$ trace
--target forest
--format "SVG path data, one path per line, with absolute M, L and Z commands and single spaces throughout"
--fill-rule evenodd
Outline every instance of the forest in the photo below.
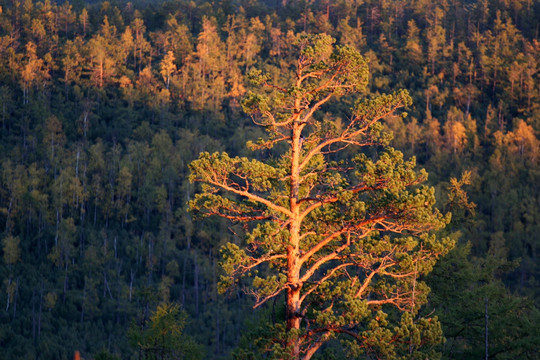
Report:
M 381 117 L 378 140 L 394 147 L 392 160 L 400 164 L 403 180 L 415 170 L 433 193 L 423 194 L 432 226 L 426 229 L 446 244 L 435 264 L 424 264 L 422 308 L 412 307 L 405 317 L 392 310 L 383 319 L 378 315 L 355 330 L 379 344 L 363 347 L 351 346 L 346 334 L 332 333 L 312 358 L 317 359 L 536 359 L 540 358 L 540 158 L 540 0 L 205 0 L 123 1 L 0 0 L 0 295 L 0 357 L 7 359 L 73 359 L 76 352 L 82 359 L 255 359 L 288 358 L 267 343 L 289 316 L 282 293 L 265 303 L 236 285 L 223 292 L 223 280 L 232 270 L 236 248 L 249 245 L 243 224 L 216 216 L 200 217 L 201 195 L 211 190 L 198 182 L 208 180 L 205 160 L 216 168 L 220 163 L 213 154 L 221 152 L 271 165 L 277 163 L 270 148 L 252 152 L 255 142 L 275 127 L 258 123 L 248 107 L 257 100 L 255 83 L 292 81 L 303 39 L 310 37 L 336 49 L 353 49 L 350 56 L 365 70 L 356 94 L 343 93 L 319 107 L 315 120 L 341 130 L 363 114 L 350 115 L 358 99 L 385 99 L 393 108 Z M 376 169 L 375 158 L 385 159 L 381 146 L 357 158 L 350 148 L 329 158 L 338 164 L 346 160 L 356 161 L 366 169 Z M 386 333 L 386 329 L 408 339 L 401 343 Z

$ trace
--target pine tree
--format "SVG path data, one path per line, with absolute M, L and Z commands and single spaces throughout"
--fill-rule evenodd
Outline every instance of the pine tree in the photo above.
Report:
M 285 320 L 274 327 L 272 350 L 277 358 L 310 359 L 323 344 L 338 336 L 344 336 L 351 354 L 368 353 L 390 358 L 402 352 L 417 354 L 419 345 L 442 340 L 437 319 L 416 319 L 417 310 L 425 301 L 429 288 L 417 278 L 430 271 L 436 260 L 453 246 L 451 240 L 439 239 L 430 233 L 444 226 L 449 219 L 433 207 L 435 203 L 434 189 L 421 185 L 427 178 L 427 172 L 414 170 L 415 160 L 404 161 L 402 154 L 388 145 L 391 135 L 382 131 L 381 120 L 412 102 L 406 90 L 357 101 L 346 121 L 317 115 L 332 99 L 362 93 L 368 84 L 368 66 L 364 58 L 353 48 L 333 46 L 333 38 L 326 35 L 300 36 L 297 41 L 299 53 L 293 78 L 287 85 L 271 84 L 270 77 L 254 69 L 249 76 L 254 83 L 262 85 L 263 91 L 249 93 L 243 101 L 244 110 L 251 115 L 256 125 L 265 127 L 269 137 L 247 145 L 271 155 L 265 162 L 243 157 L 230 158 L 226 153 L 203 153 L 191 165 L 190 180 L 203 183 L 202 189 L 189 204 L 191 208 L 206 216 L 217 215 L 245 225 L 246 245 L 229 243 L 224 247 L 222 265 L 226 274 L 222 279 L 222 290 L 234 284 L 243 284 L 246 291 L 255 298 L 255 308 L 285 295 Z M 398 312 L 404 313 L 398 326 L 394 327 L 392 320 L 399 322 Z

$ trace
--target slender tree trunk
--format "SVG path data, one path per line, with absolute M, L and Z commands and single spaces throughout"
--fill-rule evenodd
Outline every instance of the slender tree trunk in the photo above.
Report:
M 187 240 L 187 248 L 185 253 L 184 254 L 183 266 L 182 283 L 182 307 L 185 307 L 185 287 L 186 283 L 187 265 L 187 261 L 190 251 L 191 243 L 191 239 L 188 235 Z M 188 194 L 188 198 L 189 200 L 189 196 Z
M 70 259 L 66 259 L 65 270 L 65 274 L 63 292 L 63 302 L 65 305 L 67 291 L 68 285 L 68 260 Z
M 14 321 L 16 316 L 17 304 L 18 295 L 19 287 L 19 278 L 17 277 L 15 284 L 15 292 L 13 300 L 13 316 L 12 321 Z
M 41 328 L 42 307 L 43 301 L 43 293 L 44 289 L 43 278 L 41 280 L 40 298 L 39 302 L 39 306 L 38 325 L 37 336 L 38 340 L 40 338 Z
M 488 298 L 485 298 L 485 360 L 488 360 L 489 358 L 489 354 L 488 350 L 489 346 L 488 337 L 488 322 L 489 318 L 488 313 Z
M 195 306 L 196 316 L 198 319 L 199 315 L 199 268 L 197 262 L 196 253 L 194 253 L 194 280 L 195 300 Z
M 182 303 L 182 307 L 185 308 L 185 291 L 186 275 L 187 257 L 186 253 L 184 256 L 183 262 L 182 273 L 182 289 L 181 293 Z
M 220 355 L 220 308 L 218 302 L 217 285 L 216 264 L 215 257 L 212 262 L 213 278 L 213 300 L 215 304 L 215 333 L 216 351 L 216 355 Z
M 134 273 L 132 269 L 130 271 L 130 277 L 129 294 L 129 302 L 131 302 L 132 298 L 133 283 L 134 277 Z
M 10 289 L 9 289 L 13 278 L 9 277 L 8 282 L 8 287 L 7 285 L 8 290 L 7 292 L 6 307 L 5 311 L 7 312 L 9 310 L 10 302 Z
M 81 314 L 80 321 L 81 325 L 82 325 L 84 321 L 84 317 L 86 298 L 86 292 L 87 282 L 85 277 L 83 292 L 83 298 L 81 306 Z
M 99 77 L 99 87 L 102 88 L 103 86 L 103 60 L 100 60 Z
M 36 327 L 35 308 L 35 290 L 34 288 L 32 295 L 32 337 L 34 341 L 36 338 Z

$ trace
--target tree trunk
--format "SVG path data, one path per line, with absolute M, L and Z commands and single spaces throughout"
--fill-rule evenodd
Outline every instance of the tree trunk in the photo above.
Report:
M 32 339 L 35 340 L 36 338 L 36 327 L 35 308 L 35 288 L 32 293 Z
M 86 298 L 86 291 L 87 283 L 86 278 L 85 278 L 83 290 L 83 298 L 81 306 L 81 312 L 80 321 L 81 325 L 82 325 L 84 321 L 84 317 Z
M 194 280 L 195 300 L 195 308 L 196 316 L 198 319 L 199 315 L 199 268 L 197 262 L 196 253 L 194 253 Z
M 488 350 L 489 346 L 488 337 L 488 318 L 489 320 L 488 311 L 488 298 L 485 298 L 485 360 L 488 360 L 489 358 L 489 354 Z
M 68 277 L 68 263 L 69 259 L 66 259 L 65 268 L 64 284 L 63 289 L 63 303 L 65 304 L 67 292 L 69 278 Z
M 300 111 L 300 102 L 297 98 L 295 102 L 295 117 L 293 124 L 291 150 L 291 186 L 289 199 L 290 203 L 290 210 L 292 214 L 289 229 L 289 244 L 287 248 L 287 278 L 289 286 L 287 291 L 286 300 L 286 318 L 287 323 L 286 328 L 287 332 L 299 329 L 301 320 L 300 307 L 300 293 L 302 285 L 300 281 L 299 254 L 299 244 L 300 222 L 298 199 L 299 180 L 300 174 L 299 168 L 301 149 L 301 144 L 300 139 L 303 125 L 298 122 Z M 298 359 L 300 355 L 300 345 L 298 339 L 292 338 L 287 345 L 288 350 L 291 351 L 292 359 Z
M 9 288 L 11 284 L 13 278 L 9 277 L 8 282 L 7 291 L 8 289 L 7 294 L 6 307 L 5 311 L 7 312 L 9 310 L 10 302 L 10 290 Z
M 42 307 L 43 301 L 43 294 L 44 288 L 43 277 L 41 280 L 40 297 L 39 302 L 39 306 L 38 325 L 37 336 L 38 340 L 40 338 L 41 328 Z

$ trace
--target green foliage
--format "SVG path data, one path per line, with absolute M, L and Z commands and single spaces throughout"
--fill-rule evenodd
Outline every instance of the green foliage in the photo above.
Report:
M 94 360 L 117 360 L 119 359 L 117 356 L 111 355 L 109 352 L 105 351 L 101 351 L 103 352 L 99 352 L 94 358 Z
M 202 351 L 184 331 L 186 320 L 186 314 L 180 310 L 179 305 L 169 304 L 162 304 L 157 307 L 148 320 L 148 324 L 143 323 L 139 324 L 133 324 L 130 329 L 128 335 L 132 346 L 136 348 L 142 359 L 151 360 L 156 359 L 202 359 Z
M 11 266 L 16 263 L 20 260 L 20 239 L 17 237 L 10 236 L 5 237 L 2 241 L 3 245 L 3 256 L 5 264 Z

